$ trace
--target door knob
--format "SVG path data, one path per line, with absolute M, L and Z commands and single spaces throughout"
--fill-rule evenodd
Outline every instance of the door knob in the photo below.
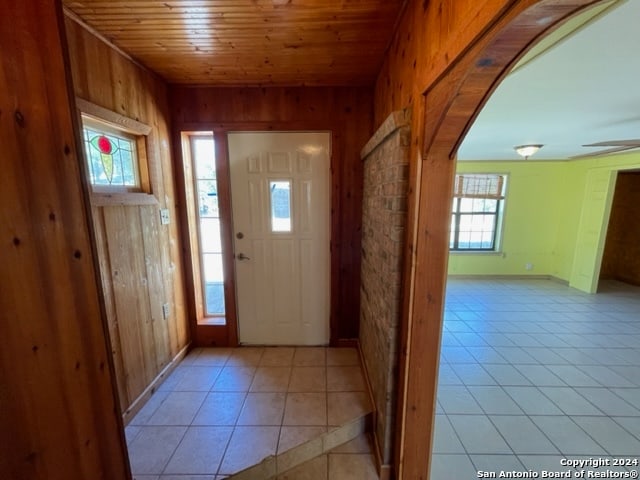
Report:
M 235 257 L 239 260 L 250 260 L 250 257 L 246 256 L 244 253 L 240 253 Z

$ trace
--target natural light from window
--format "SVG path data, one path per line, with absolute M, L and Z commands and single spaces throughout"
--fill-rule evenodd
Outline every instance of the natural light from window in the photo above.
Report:
M 136 138 L 132 136 L 104 128 L 99 122 L 93 122 L 83 119 L 83 132 L 86 157 L 89 169 L 90 182 L 93 186 L 104 187 L 117 187 L 127 189 L 136 189 L 140 187 L 136 146 Z
M 450 251 L 498 251 L 506 182 L 506 176 L 495 174 L 458 174 L 455 179 L 450 238 Z
M 220 218 L 218 198 L 217 176 L 215 162 L 215 146 L 213 137 L 197 136 L 191 137 L 192 152 L 195 172 L 195 179 L 198 208 L 200 249 L 203 275 L 203 285 L 206 316 L 224 316 L 225 312 L 224 291 L 224 280 L 220 226 Z
M 292 232 L 291 211 L 291 180 L 281 180 L 279 181 L 270 181 L 271 224 L 272 232 Z

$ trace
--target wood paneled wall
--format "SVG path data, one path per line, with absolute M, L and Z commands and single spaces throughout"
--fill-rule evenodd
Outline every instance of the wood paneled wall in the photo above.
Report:
M 332 134 L 331 181 L 331 341 L 335 344 L 342 339 L 350 339 L 358 337 L 362 206 L 362 164 L 359 153 L 372 132 L 372 90 L 368 88 L 324 87 L 274 88 L 196 88 L 173 86 L 171 90 L 171 103 L 172 117 L 176 131 L 206 129 L 217 127 L 233 130 L 329 130 Z
M 601 268 L 601 278 L 610 278 L 636 285 L 640 285 L 640 222 L 638 222 L 638 210 L 640 206 L 640 172 L 620 172 L 617 178 L 615 192 L 610 216 Z
M 184 297 L 183 272 L 174 188 L 170 141 L 170 131 L 167 87 L 159 78 L 131 62 L 71 19 L 67 18 L 66 24 L 74 89 L 76 96 L 122 115 L 139 121 L 153 127 L 147 139 L 147 153 L 152 192 L 158 201 L 157 205 L 92 206 L 92 210 L 113 355 L 116 368 L 121 405 L 125 412 L 181 350 L 188 344 L 189 338 Z M 160 225 L 159 208 L 169 208 L 171 221 L 170 225 Z M 164 302 L 169 304 L 169 318 L 164 320 L 162 309 Z
M 446 0 L 424 1 L 410 0 L 407 5 L 404 15 L 400 21 L 376 82 L 375 93 L 375 126 L 379 126 L 392 112 L 413 105 L 434 82 L 449 69 L 487 27 L 501 15 L 507 7 L 517 3 L 512 0 Z
M 73 125 L 75 116 L 65 53 L 64 30 L 59 2 L 52 0 L 23 0 L 19 2 L 2 2 L 0 12 L 0 136 L 2 173 L 0 179 L 0 337 L 0 478 L 14 480 L 129 479 L 126 454 L 105 333 L 106 328 L 90 236 L 89 215 L 85 204 L 77 141 Z
M 398 479 L 429 478 L 430 457 L 424 453 L 431 450 L 439 352 L 447 268 L 450 213 L 456 150 L 481 107 L 514 62 L 541 36 L 581 9 L 599 1 L 579 0 L 437 0 L 431 1 L 409 0 L 377 80 L 375 90 L 375 125 L 379 125 L 390 112 L 413 106 L 408 215 L 409 221 L 405 246 L 403 326 L 400 366 L 400 390 L 395 461 Z

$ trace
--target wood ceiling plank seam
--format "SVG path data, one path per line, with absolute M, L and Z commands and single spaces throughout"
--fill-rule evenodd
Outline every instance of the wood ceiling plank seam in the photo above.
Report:
M 328 2 L 326 6 L 319 5 L 315 1 L 312 7 L 298 4 L 290 5 L 285 8 L 278 8 L 266 9 L 256 8 L 253 4 L 245 6 L 240 5 L 236 1 L 232 5 L 227 1 L 217 6 L 203 2 L 199 5 L 195 2 L 180 2 L 179 6 L 173 6 L 166 2 L 160 1 L 142 5 L 142 2 L 127 1 L 99 2 L 84 2 L 80 3 L 65 1 L 65 5 L 78 11 L 89 11 L 104 10 L 108 11 L 117 10 L 133 11 L 138 10 L 153 10 L 175 12 L 179 12 L 186 9 L 194 9 L 208 11 L 218 11 L 222 13 L 247 12 L 290 14 L 300 12 L 317 12 L 334 14 L 345 12 L 366 12 L 393 8 L 393 4 L 397 4 L 401 2 L 360 2 L 356 3 Z
M 325 33 L 318 35 L 314 32 L 308 32 L 302 35 L 281 34 L 277 32 L 264 31 L 257 34 L 227 35 L 217 33 L 201 32 L 187 32 L 176 30 L 163 31 L 163 38 L 199 38 L 226 41 L 240 40 L 251 41 L 262 40 L 269 36 L 269 42 L 280 41 L 294 42 L 297 41 L 315 44 L 362 42 L 368 40 L 366 32 L 358 32 L 344 36 L 338 36 Z M 159 34 L 159 32 L 151 32 L 147 34 L 141 34 L 137 31 L 130 34 L 112 34 L 107 36 L 123 40 L 154 40 Z M 384 42 L 370 41 L 374 45 L 385 45 Z
M 306 20 L 313 21 L 320 19 L 335 21 L 342 19 L 350 20 L 357 19 L 363 19 L 380 16 L 395 14 L 395 9 L 382 9 L 375 11 L 362 11 L 328 12 L 312 12 L 294 17 L 289 14 L 282 14 L 274 13 L 265 15 L 265 12 L 236 13 L 218 13 L 210 11 L 194 9 L 185 9 L 172 11 L 149 9 L 112 9 L 101 12 L 94 9 L 89 10 L 81 9 L 72 9 L 84 18 L 98 20 L 102 18 L 107 19 L 113 19 L 131 17 L 171 18 L 181 16 L 191 16 L 209 18 L 209 16 L 220 19 L 255 19 L 261 21 L 279 20 L 302 21 Z
M 287 16 L 276 16 L 254 15 L 248 16 L 232 15 L 225 15 L 208 12 L 196 12 L 188 14 L 160 13 L 150 15 L 143 12 L 128 12 L 120 14 L 112 13 L 93 14 L 80 12 L 84 18 L 92 18 L 106 22 L 111 21 L 125 21 L 132 20 L 152 22 L 155 21 L 172 20 L 176 21 L 191 20 L 200 20 L 204 21 L 219 20 L 225 20 L 231 22 L 236 21 L 240 22 L 249 19 L 258 19 L 263 23 L 268 23 L 272 21 L 280 21 L 284 23 L 290 23 L 292 19 Z M 347 13 L 339 15 L 316 15 L 305 17 L 296 17 L 296 21 L 302 21 L 314 23 L 330 21 L 342 23 L 357 22 L 364 22 L 374 19 L 386 19 L 388 24 L 388 15 L 394 13 L 394 11 L 381 10 L 381 11 L 366 13 Z

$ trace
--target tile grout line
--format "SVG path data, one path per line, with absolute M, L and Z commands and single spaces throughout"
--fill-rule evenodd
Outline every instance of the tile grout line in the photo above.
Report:
M 202 401 L 202 402 L 194 414 L 189 425 L 186 426 L 185 431 L 182 437 L 173 452 L 170 456 L 167 462 L 164 466 L 160 475 L 163 475 L 168 467 L 186 436 L 189 428 L 193 427 L 193 423 L 198 414 L 202 408 L 215 382 L 222 371 L 223 367 L 221 367 L 209 390 L 205 392 L 205 396 Z M 191 364 L 186 365 L 190 367 L 196 366 L 193 362 L 197 361 L 197 360 L 202 354 L 204 350 L 200 350 L 196 356 Z M 211 366 L 214 368 L 219 368 L 216 366 Z M 176 392 L 173 389 L 172 392 Z M 216 474 L 214 471 L 214 477 Z M 180 384 L 178 383 L 176 386 Z
M 635 405 L 614 391 L 613 388 L 625 389 L 622 387 L 616 387 L 608 386 L 600 381 L 584 367 L 582 363 L 574 363 L 571 359 L 567 359 L 567 355 L 573 352 L 583 352 L 585 355 L 592 352 L 603 349 L 612 349 L 611 343 L 619 341 L 615 337 L 609 336 L 610 342 L 600 342 L 596 345 L 593 336 L 597 332 L 589 333 L 586 337 L 582 334 L 583 341 L 579 342 L 577 341 L 572 344 L 564 342 L 565 346 L 559 346 L 557 342 L 551 343 L 546 343 L 544 339 L 550 339 L 553 337 L 545 337 L 542 335 L 552 335 L 559 330 L 556 328 L 544 328 L 552 326 L 550 322 L 546 322 L 537 329 L 533 331 L 525 329 L 525 320 L 518 320 L 514 325 L 513 330 L 517 330 L 539 344 L 535 346 L 529 345 L 528 341 L 524 343 L 518 341 L 518 337 L 511 336 L 504 337 L 517 342 L 511 344 L 530 357 L 532 362 L 523 363 L 510 361 L 506 358 L 507 362 L 506 365 L 510 365 L 513 368 L 527 380 L 529 386 L 521 386 L 524 388 L 533 388 L 555 407 L 560 414 L 550 416 L 561 416 L 568 417 L 578 430 L 583 431 L 586 437 L 594 441 L 594 444 L 599 446 L 603 451 L 607 452 L 609 451 L 593 439 L 581 426 L 577 424 L 572 416 L 568 415 L 559 407 L 558 403 L 549 398 L 538 386 L 541 386 L 524 373 L 528 370 L 524 365 L 534 365 L 543 367 L 543 372 L 547 373 L 551 376 L 549 381 L 553 381 L 554 385 L 542 385 L 546 388 L 552 389 L 555 388 L 570 388 L 576 395 L 594 408 L 596 412 L 600 412 L 600 415 L 592 415 L 593 418 L 606 419 L 621 428 L 635 438 L 638 438 L 627 426 L 621 425 L 619 421 L 614 416 L 606 414 L 598 405 L 585 396 L 578 390 L 578 386 L 571 383 L 567 383 L 564 378 L 559 377 L 549 366 L 554 364 L 566 366 L 569 365 L 575 368 L 588 378 L 592 379 L 596 384 L 593 388 L 607 390 L 614 395 L 631 408 L 635 410 Z M 475 337 L 466 335 L 465 333 L 451 331 L 446 328 L 447 319 L 447 311 L 449 316 L 449 320 L 454 319 L 467 322 L 468 317 L 457 316 L 452 310 L 445 309 L 445 331 L 451 333 L 453 338 L 460 344 L 461 350 L 471 355 L 477 361 L 473 362 L 464 361 L 460 362 L 453 358 L 446 358 L 441 360 L 454 360 L 454 363 L 441 361 L 441 364 L 448 364 L 452 370 L 453 376 L 462 382 L 457 386 L 464 386 L 469 395 L 477 402 L 469 388 L 476 385 L 469 384 L 466 377 L 460 377 L 457 373 L 455 365 L 465 365 L 474 364 L 478 365 L 484 369 L 484 365 L 491 364 L 495 362 L 481 362 L 473 353 L 473 348 L 477 347 Z M 540 416 L 524 412 L 522 416 L 527 418 L 542 435 L 543 438 L 558 451 L 563 451 L 555 444 L 544 430 L 534 422 L 534 417 Z M 594 357 L 592 364 L 606 368 L 630 383 L 626 388 L 633 389 L 633 384 L 638 388 L 637 382 L 630 381 L 627 377 L 621 375 L 609 365 L 606 364 Z M 466 324 L 466 326 L 471 328 L 471 332 L 475 333 L 485 340 L 486 338 L 479 329 L 476 324 L 482 321 L 489 321 L 489 316 L 478 316 L 478 320 Z M 618 351 L 629 351 L 629 354 L 624 354 L 628 357 L 624 361 L 624 365 L 631 365 L 630 358 L 634 349 L 629 346 L 624 345 L 624 350 L 621 346 Z M 521 408 L 520 405 L 511 394 L 504 389 L 505 384 L 496 381 L 496 384 L 508 397 L 512 401 Z M 560 364 L 551 354 L 552 361 L 541 359 L 545 351 L 558 356 L 557 360 L 565 360 Z M 579 335 L 574 328 L 568 328 L 561 330 L 570 335 Z M 502 354 L 501 349 L 494 346 L 491 342 L 487 341 L 488 346 L 492 348 L 500 355 Z M 556 309 L 560 311 L 556 317 L 562 316 L 569 318 L 565 313 L 560 313 L 567 310 L 563 307 Z M 487 415 L 485 408 L 480 403 L 479 408 L 491 421 L 491 416 Z M 451 414 L 446 411 L 443 406 L 441 408 L 448 420 Z M 533 354 L 531 349 L 546 349 L 544 350 L 537 350 L 534 352 L 540 352 L 541 356 Z M 578 313 L 585 310 L 581 308 L 579 309 L 572 309 L 569 311 Z M 619 331 L 628 330 L 628 327 L 617 329 L 615 335 L 619 335 Z M 464 444 L 460 442 L 468 457 L 470 456 Z M 515 454 L 514 456 L 521 464 L 520 454 Z M 459 432 L 454 428 L 457 439 L 460 441 Z M 632 329 L 633 334 L 637 334 L 640 330 Z M 555 385 L 556 380 L 560 381 L 561 385 Z M 489 336 L 498 331 L 493 329 Z M 493 422 L 491 422 L 501 435 L 502 435 Z M 505 315 L 502 314 L 499 316 L 504 319 Z M 495 377 L 487 371 L 491 377 L 495 379 Z M 471 344 L 467 342 L 471 341 L 475 342 Z M 622 363 L 621 360 L 615 364 Z M 598 311 L 594 307 L 593 311 Z M 439 387 L 444 385 L 440 383 Z M 544 374 L 542 378 L 546 378 Z M 511 446 L 506 442 L 512 450 Z M 564 338 L 559 341 L 564 341 Z
M 229 476 L 220 472 L 227 453 L 232 440 L 238 426 L 238 422 L 247 400 L 249 392 L 257 371 L 257 367 L 255 367 L 251 381 L 248 386 L 246 391 L 242 391 L 244 394 L 244 398 L 241 406 L 237 416 L 233 425 L 231 434 L 224 449 L 217 469 L 214 474 L 216 479 L 217 475 L 222 475 Z M 233 354 L 230 354 L 225 363 L 225 366 L 234 366 L 232 365 L 228 365 L 228 362 Z M 259 364 L 259 362 L 264 352 L 259 356 L 261 357 L 257 360 Z
M 286 409 L 287 404 L 289 396 L 289 391 L 292 379 L 294 366 L 294 362 L 295 354 L 298 348 L 294 348 L 291 358 L 289 368 L 290 368 L 288 380 L 284 395 L 284 403 L 281 416 L 280 418 L 280 422 L 274 455 L 276 464 L 276 477 L 278 474 L 278 464 L 277 459 L 280 445 L 280 441 L 282 434 L 282 429 L 284 425 L 284 420 Z

